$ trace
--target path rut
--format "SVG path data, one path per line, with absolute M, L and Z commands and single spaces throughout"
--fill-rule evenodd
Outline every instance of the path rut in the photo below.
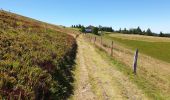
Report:
M 142 93 L 142 91 L 137 88 L 135 84 L 134 84 L 123 74 L 114 68 L 114 66 L 110 64 L 97 52 L 96 53 L 96 48 L 92 45 L 84 40 L 81 34 L 77 41 L 78 45 L 77 65 L 75 77 L 76 79 L 76 86 L 75 91 L 73 97 L 74 100 L 127 100 L 125 99 L 134 100 L 145 100 L 149 99 Z

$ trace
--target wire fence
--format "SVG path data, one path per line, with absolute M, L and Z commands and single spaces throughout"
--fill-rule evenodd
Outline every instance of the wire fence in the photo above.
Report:
M 119 44 L 112 40 L 104 38 L 100 36 L 97 36 L 88 34 L 84 34 L 85 40 L 88 42 L 90 42 L 97 46 L 105 51 L 110 55 L 115 58 L 116 58 L 122 62 L 129 66 L 132 66 L 134 74 L 136 74 L 137 63 L 138 57 L 138 48 L 136 51 L 134 56 L 134 52 L 128 49 L 124 48 L 124 47 L 119 45 Z

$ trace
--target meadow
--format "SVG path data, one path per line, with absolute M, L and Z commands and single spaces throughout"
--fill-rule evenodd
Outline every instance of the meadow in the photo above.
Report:
M 155 48 L 163 45 L 159 44 L 161 45 L 156 44 L 160 41 L 166 44 L 165 48 L 168 48 L 169 38 L 152 37 L 136 35 L 119 34 L 115 33 L 106 33 L 108 34 L 104 34 L 101 36 L 90 34 L 85 35 L 87 41 L 92 42 L 93 45 L 94 43 L 98 49 L 99 47 L 99 54 L 100 54 L 111 63 L 113 63 L 113 65 L 116 65 L 117 70 L 121 71 L 123 73 L 131 79 L 131 81 L 135 83 L 138 87 L 139 88 L 143 90 L 148 97 L 152 100 L 169 100 L 170 96 L 169 94 L 170 92 L 170 72 L 169 68 L 170 64 L 169 62 L 161 59 L 160 61 L 157 57 L 159 57 L 160 53 L 156 54 L 156 57 L 155 56 L 153 58 L 150 54 L 144 53 L 147 51 L 153 52 L 151 51 L 156 49 Z M 134 53 L 137 47 L 138 49 L 139 47 L 139 55 L 137 67 L 137 75 L 133 75 L 133 66 L 132 68 L 134 57 Z M 111 54 L 112 40 L 113 42 L 113 52 L 111 56 Z M 147 49 L 145 49 L 145 44 L 147 47 Z M 158 50 L 154 52 L 159 52 L 159 50 Z M 142 52 L 142 50 L 145 51 L 145 52 Z M 162 50 L 163 48 L 160 47 Z M 105 53 L 102 52 L 105 51 Z M 154 53 L 151 54 L 154 55 Z M 95 40 L 96 37 L 96 42 Z
M 168 62 L 170 62 L 170 39 L 168 38 L 158 37 L 146 36 L 134 35 L 118 34 L 114 33 L 112 34 L 105 34 L 104 37 L 111 39 L 111 40 L 116 41 L 129 48 L 135 50 L 137 48 L 139 49 L 140 53 L 142 53 L 148 55 L 157 59 L 162 60 Z

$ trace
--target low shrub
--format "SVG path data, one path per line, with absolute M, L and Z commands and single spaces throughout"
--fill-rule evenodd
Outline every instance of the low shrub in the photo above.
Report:
M 71 36 L 65 33 L 59 32 L 51 28 L 44 29 L 44 23 L 40 22 L 17 15 L 3 11 L 0 11 L 0 70 L 0 98 L 5 99 L 14 99 L 30 100 L 34 99 L 38 100 L 49 99 L 66 99 L 72 92 L 73 87 L 71 83 L 73 80 L 71 71 L 73 68 L 74 60 L 76 52 L 77 47 L 75 39 Z M 47 24 L 47 28 L 52 26 Z

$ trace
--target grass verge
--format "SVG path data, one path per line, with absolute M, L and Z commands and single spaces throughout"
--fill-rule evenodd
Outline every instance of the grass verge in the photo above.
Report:
M 140 74 L 134 75 L 132 71 L 132 69 L 130 69 L 130 67 L 119 61 L 115 59 L 109 55 L 103 50 L 96 46 L 97 47 L 96 51 L 110 64 L 116 67 L 117 71 L 118 70 L 128 77 L 133 83 L 137 85 L 138 88 L 142 90 L 145 94 L 145 95 L 154 100 L 165 100 L 169 98 L 169 96 L 164 96 L 166 95 L 162 94 L 158 88 L 155 87 L 157 86 L 153 84 L 147 80 L 144 74 Z

